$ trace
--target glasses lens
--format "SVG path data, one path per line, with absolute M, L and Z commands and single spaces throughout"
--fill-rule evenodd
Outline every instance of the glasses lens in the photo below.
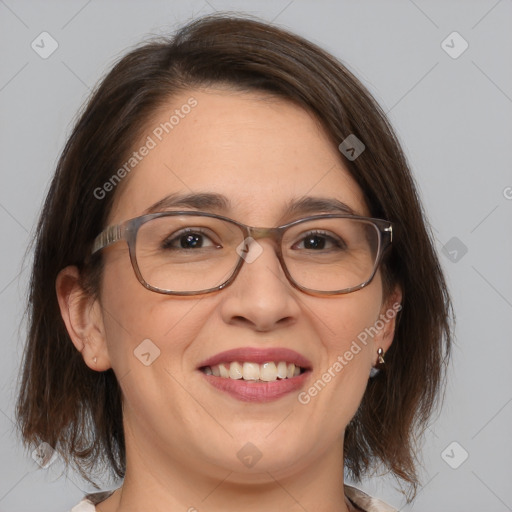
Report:
M 141 225 L 137 233 L 135 254 L 139 271 L 144 281 L 152 287 L 169 292 L 198 292 L 218 287 L 230 278 L 239 262 L 244 240 L 243 231 L 234 224 L 217 218 L 193 215 L 159 216 Z M 357 287 L 369 280 L 373 274 L 379 250 L 380 236 L 378 228 L 369 221 L 346 218 L 323 218 L 312 220 L 306 220 L 292 226 L 285 231 L 282 243 L 282 251 L 285 264 L 293 280 L 302 287 L 319 292 L 339 291 Z
M 283 254 L 286 265 L 291 276 L 302 287 L 317 291 L 339 291 L 357 287 L 369 280 L 373 274 L 379 250 L 380 240 L 380 233 L 377 227 L 372 223 L 364 220 L 345 218 L 327 218 L 301 222 L 293 226 L 286 231 L 283 240 Z
M 244 240 L 242 231 L 235 225 L 223 220 L 204 216 L 180 215 L 159 217 L 153 219 L 141 225 L 137 233 L 136 246 L 136 259 L 142 278 L 151 286 L 165 291 L 186 292 L 206 290 L 217 287 L 229 279 L 237 264 L 239 259 L 236 249 Z

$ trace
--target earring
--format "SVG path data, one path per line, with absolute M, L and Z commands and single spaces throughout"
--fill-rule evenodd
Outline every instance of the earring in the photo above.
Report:
M 384 354 L 383 348 L 379 347 L 377 352 L 378 354 L 378 363 L 381 365 L 385 364 L 385 361 L 383 356 Z
M 370 373 L 370 378 L 372 378 L 376 376 L 383 368 L 385 364 L 384 356 L 384 352 L 382 348 L 380 347 L 379 346 L 377 353 L 377 361 L 376 366 L 371 368 Z
M 93 361 L 96 365 L 97 361 L 97 357 L 94 357 L 93 360 Z

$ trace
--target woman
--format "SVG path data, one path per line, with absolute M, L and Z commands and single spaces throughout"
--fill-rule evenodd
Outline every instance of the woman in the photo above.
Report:
M 311 43 L 270 25 L 246 19 L 216 16 L 200 19 L 183 28 L 172 40 L 150 42 L 126 54 L 101 83 L 83 112 L 63 152 L 39 221 L 30 297 L 31 321 L 17 412 L 22 436 L 27 443 L 46 442 L 90 480 L 104 467 L 125 481 L 117 491 L 91 495 L 74 510 L 124 511 L 139 510 L 246 510 L 385 511 L 394 509 L 344 483 L 344 471 L 356 481 L 379 465 L 409 484 L 411 500 L 418 484 L 413 441 L 435 406 L 450 348 L 450 301 L 406 160 L 381 110 L 361 84 L 338 61 Z

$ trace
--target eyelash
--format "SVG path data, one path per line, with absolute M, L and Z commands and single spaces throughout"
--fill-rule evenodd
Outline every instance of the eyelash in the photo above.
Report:
M 187 228 L 176 233 L 171 234 L 170 236 L 164 239 L 161 245 L 161 249 L 172 250 L 179 250 L 183 248 L 171 247 L 172 242 L 178 241 L 183 236 L 188 234 L 201 235 L 209 239 L 214 245 L 219 243 L 215 242 L 207 231 L 201 228 Z M 338 248 L 345 248 L 343 241 L 332 236 L 327 232 L 316 230 L 301 234 L 300 243 L 304 242 L 308 237 L 315 236 L 319 236 L 332 243 Z
M 164 239 L 161 245 L 161 248 L 169 250 L 179 250 L 183 248 L 177 248 L 168 246 L 168 244 L 180 239 L 183 236 L 189 234 L 199 234 L 208 238 L 215 244 L 215 243 L 211 238 L 207 231 L 201 228 L 186 228 L 181 230 L 176 233 L 174 233 Z

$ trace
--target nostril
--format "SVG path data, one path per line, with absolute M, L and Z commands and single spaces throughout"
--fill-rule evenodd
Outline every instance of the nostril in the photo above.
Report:
M 293 324 L 294 322 L 294 321 L 293 317 L 289 316 L 281 319 L 277 322 L 278 325 L 283 326 L 288 326 Z

